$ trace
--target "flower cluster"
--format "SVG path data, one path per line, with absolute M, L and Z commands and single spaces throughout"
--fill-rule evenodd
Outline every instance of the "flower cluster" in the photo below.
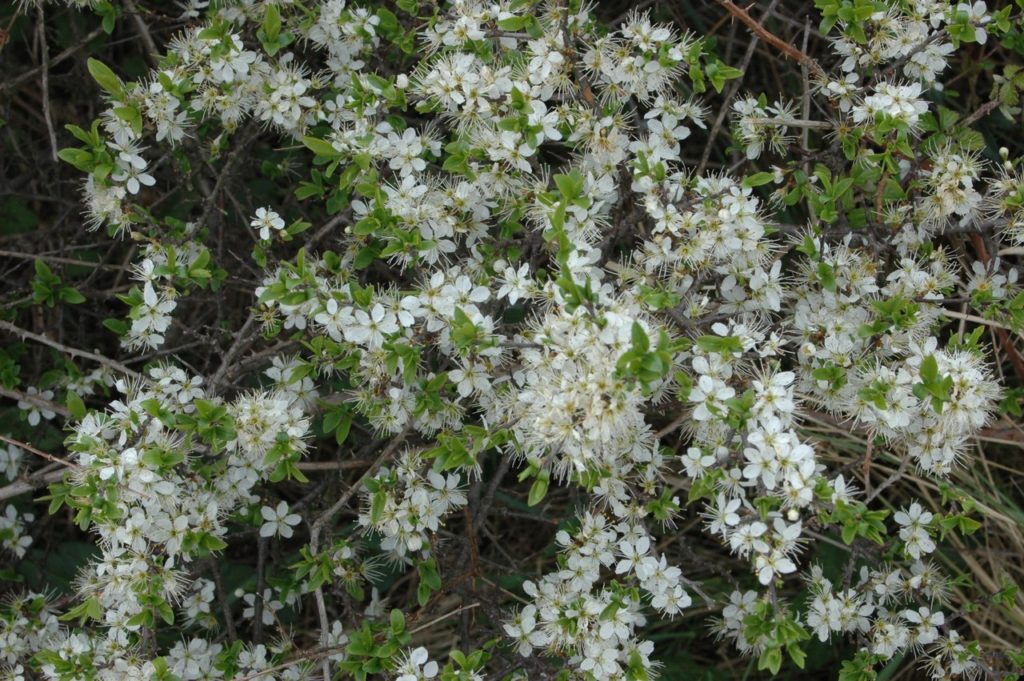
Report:
M 0 608 L 0 664 L 51 679 L 291 679 L 384 674 L 398 681 L 481 679 L 493 654 L 559 659 L 572 680 L 651 679 L 661 669 L 650 626 L 688 612 L 695 594 L 719 614 L 713 631 L 775 673 L 786 655 L 802 667 L 805 641 L 851 640 L 862 680 L 903 654 L 921 656 L 932 679 L 975 678 L 988 665 L 980 644 L 959 633 L 951 582 L 929 559 L 949 532 L 974 532 L 974 501 L 943 486 L 942 503 L 891 496 L 909 472 L 942 482 L 970 457 L 973 437 L 996 418 L 1005 391 L 977 324 L 1003 330 L 1024 327 L 1017 272 L 984 239 L 1024 243 L 1024 180 L 1015 160 L 994 169 L 968 124 L 934 102 L 956 46 L 1008 32 L 1005 16 L 984 6 L 925 0 L 822 8 L 834 73 L 802 54 L 810 82 L 802 117 L 795 102 L 751 94 L 731 102 L 740 166 L 711 172 L 692 167 L 689 140 L 707 131 L 705 92 L 741 75 L 711 53 L 705 40 L 635 10 L 604 27 L 589 3 L 451 1 L 426 9 L 404 0 L 391 9 L 335 0 L 311 3 L 192 0 L 184 11 L 194 21 L 171 40 L 157 68 L 132 83 L 93 59 L 88 70 L 106 93 L 106 109 L 62 157 L 82 171 L 87 223 L 135 241 L 124 318 L 105 322 L 139 364 L 107 361 L 90 373 L 40 382 L 17 393 L 27 426 L 43 429 L 67 406 L 67 478 L 50 489 L 53 509 L 66 505 L 99 546 L 74 583 L 76 601 L 61 620 L 47 595 L 29 593 Z M 404 597 L 404 571 L 415 569 L 416 618 L 484 584 L 478 541 L 493 506 L 511 500 L 521 508 L 564 508 L 547 563 L 522 584 L 522 605 L 511 609 L 477 593 L 458 612 L 486 621 L 495 639 L 475 650 L 455 650 L 444 667 L 407 629 L 408 602 L 386 613 L 384 601 Z M 195 370 L 168 338 L 219 348 L 221 330 L 204 321 L 206 294 L 223 295 L 222 286 L 245 288 L 244 323 L 225 350 Z M 302 175 L 284 196 L 223 197 L 224 185 L 264 137 L 274 141 L 258 163 L 261 188 Z M 220 176 L 197 206 L 168 210 L 158 193 L 173 168 L 198 179 L 218 163 Z M 32 546 L 32 513 L 18 502 L 0 514 L 0 546 L 21 559 Z M 257 569 L 226 590 L 216 559 L 251 537 Z M 682 516 L 729 582 L 701 583 L 707 571 L 671 529 Z M 949 234 L 972 230 L 980 244 L 962 272 Z M 816 562 L 821 541 L 851 549 L 845 572 Z M 26 466 L 22 449 L 0 449 L 0 473 L 13 483 Z M 465 548 L 472 569 L 445 589 L 456 559 L 440 549 L 447 541 Z M 811 423 L 832 425 L 860 458 L 839 454 Z M 871 456 L 880 450 L 893 474 L 879 481 Z M 511 468 L 528 488 L 501 483 Z
M 467 504 L 467 500 L 459 485 L 459 474 L 443 475 L 433 470 L 422 473 L 423 461 L 416 452 L 407 451 L 400 457 L 394 470 L 384 469 L 368 484 L 368 510 L 360 515 L 359 524 L 382 534 L 381 549 L 401 557 L 427 549 L 430 545 L 429 535 L 437 532 L 445 515 Z
M 529 657 L 535 647 L 548 648 L 570 658 L 570 663 L 595 679 L 618 679 L 656 666 L 650 658 L 654 645 L 636 635 L 646 622 L 641 599 L 631 584 L 639 585 L 653 609 L 672 617 L 691 604 L 679 568 L 668 564 L 664 555 L 659 556 L 651 544 L 651 538 L 641 527 L 630 522 L 638 515 L 634 512 L 612 524 L 606 515 L 587 513 L 578 518 L 578 528 L 572 533 L 560 531 L 555 540 L 561 547 L 558 571 L 545 575 L 539 583 L 526 582 L 523 589 L 533 600 L 504 625 L 505 633 L 518 643 L 518 654 Z M 602 569 L 614 570 L 615 578 L 605 583 L 602 578 Z

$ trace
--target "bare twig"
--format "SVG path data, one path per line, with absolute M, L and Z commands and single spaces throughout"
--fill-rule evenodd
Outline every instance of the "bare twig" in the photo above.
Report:
M 290 340 L 286 340 L 264 349 L 260 350 L 241 360 L 227 370 L 222 380 L 229 381 L 233 379 L 245 370 L 263 361 L 265 358 L 277 355 L 294 346 L 297 342 Z
M 147 61 L 154 65 L 159 57 L 159 51 L 153 39 L 146 23 L 135 4 L 134 0 L 122 0 L 127 12 L 131 17 L 138 33 L 147 50 Z
M 986 103 L 970 114 L 966 116 L 956 123 L 957 125 L 966 127 L 971 125 L 978 120 L 986 116 L 996 109 L 1002 104 L 997 99 Z
M 92 40 L 104 33 L 103 27 L 97 27 L 80 41 L 77 44 L 67 48 L 49 61 L 49 67 L 53 67 L 67 59 L 83 48 Z M 26 71 L 11 79 L 0 84 L 0 91 L 10 89 L 30 80 L 42 71 L 42 66 L 39 66 Z
M 45 399 L 38 394 L 31 394 L 14 389 L 10 389 L 0 386 L 0 395 L 12 399 L 29 403 L 46 410 L 58 413 L 66 418 L 70 417 L 70 411 L 62 404 Z
M 311 526 L 309 547 L 312 555 L 316 556 L 319 550 L 321 533 L 328 521 L 350 502 L 352 498 L 363 486 L 366 481 L 376 473 L 386 460 L 390 458 L 405 439 L 409 429 L 405 429 L 392 439 L 373 463 L 347 491 L 329 508 L 322 513 Z M 326 648 L 328 643 L 329 625 L 323 593 L 322 584 L 314 592 L 321 629 L 320 638 L 321 647 Z M 331 681 L 330 659 L 323 658 L 322 663 L 324 681 Z
M 211 379 L 210 384 L 212 388 L 217 388 L 222 382 L 227 372 L 235 358 L 244 348 L 250 341 L 250 332 L 256 321 L 256 314 L 252 310 L 242 328 L 236 333 L 234 342 L 225 354 L 223 359 L 218 369 Z
M 911 460 L 910 457 L 905 455 L 901 461 L 897 470 L 890 476 L 876 487 L 866 498 L 864 503 L 868 504 L 876 498 L 885 490 L 900 480 L 909 466 Z M 867 487 L 869 481 L 865 480 L 865 486 Z
M 59 482 L 64 476 L 66 469 L 62 467 L 56 470 L 50 470 L 41 475 L 35 474 L 26 478 L 20 479 L 10 483 L 0 488 L 0 501 L 5 501 L 39 489 L 53 483 Z
M 472 520 L 475 523 L 481 524 L 492 504 L 499 484 L 510 468 L 511 464 L 511 458 L 507 456 L 501 456 L 498 466 L 491 481 L 489 482 L 488 487 L 482 498 L 474 511 Z
M 349 217 L 347 210 L 334 216 L 315 232 L 307 242 L 307 250 L 311 250 L 319 241 L 338 227 L 343 221 Z
M 259 132 L 258 128 L 251 128 L 239 134 L 239 140 L 235 147 L 230 151 L 218 175 L 214 186 L 207 195 L 203 212 L 198 221 L 200 225 L 207 226 L 211 217 L 216 209 L 217 199 L 235 166 L 245 156 L 242 152 L 249 148 L 253 140 L 258 136 Z
M 831 130 L 836 127 L 833 123 L 825 121 L 820 121 L 782 117 L 753 117 L 743 119 L 755 125 L 767 125 L 784 126 L 796 128 L 811 129 Z
M 708 140 L 695 173 L 699 177 L 708 163 L 716 139 L 730 108 L 732 100 L 738 92 L 742 82 L 743 75 L 738 79 L 733 81 L 729 86 L 721 106 L 708 136 Z M 756 34 L 748 45 L 739 69 L 745 74 L 752 60 L 760 39 Z M 773 0 L 767 11 L 771 12 L 780 0 Z
M 257 542 L 256 592 L 253 604 L 254 610 L 253 614 L 254 626 L 254 641 L 257 645 L 262 642 L 264 632 L 263 615 L 263 611 L 265 606 L 263 593 L 265 588 L 265 566 L 268 541 L 266 537 L 260 536 Z
M 296 466 L 299 470 L 304 472 L 345 470 L 347 469 L 360 468 L 371 465 L 374 462 L 363 459 L 352 459 L 354 460 L 340 461 L 302 462 L 297 463 Z
M 217 598 L 225 620 L 225 624 L 229 639 L 232 643 L 238 639 L 237 631 L 224 586 L 218 563 L 216 559 L 210 558 L 207 563 L 215 584 Z
M 563 55 L 569 59 L 575 77 L 580 84 L 580 91 L 578 97 L 587 103 L 595 113 L 599 112 L 600 108 L 589 82 L 579 65 L 575 52 L 574 38 L 570 35 L 568 21 L 570 11 L 567 3 L 559 6 L 561 12 L 560 29 L 563 40 Z
M 655 433 L 655 438 L 660 439 L 671 433 L 680 427 L 686 420 L 689 415 L 686 411 L 678 415 L 674 420 Z
M 811 57 L 789 43 L 770 32 L 758 21 L 751 16 L 747 10 L 738 6 L 731 0 L 717 0 L 717 2 L 743 23 L 756 35 L 780 51 L 787 57 L 806 67 L 818 77 L 825 77 L 824 69 Z
M 467 612 L 481 605 L 478 601 L 477 602 L 462 606 L 409 630 L 408 634 L 414 634 L 429 628 L 434 625 L 444 620 L 459 614 Z
M 39 260 L 48 262 L 94 268 L 118 270 L 124 270 L 128 269 L 116 264 L 108 264 L 100 262 L 95 262 L 45 254 L 27 253 L 5 250 L 0 250 L 0 257 L 4 257 L 17 258 L 29 260 Z
M 43 451 L 29 444 L 2 434 L 0 434 L 0 440 L 24 449 L 33 454 L 51 462 L 59 464 L 72 469 L 81 469 L 81 466 L 76 463 L 69 461 Z
M 49 70 L 50 64 L 48 46 L 46 38 L 44 10 L 41 4 L 38 8 L 38 24 L 37 29 L 39 40 L 41 67 L 41 74 L 42 104 L 43 114 L 51 147 L 52 160 L 58 163 L 57 144 L 56 135 L 52 119 L 49 91 Z
M 315 660 L 323 657 L 327 657 L 344 651 L 348 644 L 344 643 L 331 646 L 323 646 L 300 652 L 288 660 L 279 664 L 248 675 L 234 678 L 234 681 L 252 681 L 256 679 L 269 678 L 269 674 L 285 670 L 301 662 Z
M 803 89 L 801 110 L 803 119 L 809 119 L 811 103 L 811 90 L 807 65 L 801 64 L 801 78 Z M 805 154 L 809 154 L 809 127 L 803 127 L 801 131 L 801 149 Z M 809 17 L 805 17 L 805 25 L 802 49 L 806 54 L 810 27 Z M 817 223 L 816 209 L 809 201 L 809 211 L 812 223 Z M 811 174 L 811 163 L 810 158 L 805 156 L 804 171 L 809 177 Z
M 142 375 L 119 362 L 93 352 L 73 348 L 53 340 L 45 336 L 28 331 L 6 321 L 0 320 L 0 330 L 4 330 L 19 337 L 24 340 L 28 339 L 48 346 L 70 355 L 92 360 L 102 365 L 120 372 L 132 377 L 141 378 Z
M 311 527 L 310 540 L 310 545 L 313 554 L 317 553 L 321 533 L 327 522 L 343 508 L 347 505 L 354 495 L 361 489 L 364 482 L 375 474 L 383 464 L 405 440 L 408 430 L 400 433 L 392 439 L 372 464 L 354 484 L 329 508 L 320 515 Z

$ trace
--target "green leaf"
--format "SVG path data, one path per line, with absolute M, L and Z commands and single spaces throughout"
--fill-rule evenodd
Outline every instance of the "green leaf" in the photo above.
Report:
M 432 558 L 418 562 L 418 571 L 422 582 L 428 586 L 433 592 L 441 589 L 442 583 L 437 567 L 436 560 Z
M 61 283 L 61 279 L 56 275 L 52 271 L 42 260 L 36 260 L 34 264 L 35 270 L 35 276 L 32 281 L 31 285 L 33 292 L 33 301 L 36 303 L 44 303 L 52 308 L 62 294 Z
M 141 135 L 143 127 L 143 121 L 141 112 L 136 106 L 123 106 L 114 108 L 114 112 L 117 117 L 129 123 L 136 134 Z
M 422 607 L 426 605 L 429 600 L 431 592 L 430 588 L 425 583 L 421 582 L 418 586 L 417 591 L 417 603 Z
M 546 469 L 540 471 L 536 479 L 530 489 L 528 499 L 528 505 L 532 507 L 540 503 L 546 495 L 550 482 L 550 471 Z
M 380 6 L 375 13 L 379 20 L 377 27 L 377 32 L 381 35 L 389 40 L 393 40 L 401 34 L 400 26 L 396 15 L 386 8 Z
M 841 532 L 841 536 L 843 541 L 846 545 L 850 545 L 856 537 L 858 528 L 856 522 L 852 522 L 844 525 Z
M 62 621 L 69 621 L 77 619 L 80 626 L 88 620 L 91 619 L 102 621 L 103 617 L 104 609 L 97 598 L 91 597 L 85 601 L 58 618 Z
M 73 287 L 62 287 L 60 290 L 60 298 L 64 301 L 70 304 L 80 304 L 86 301 L 86 297 Z
M 743 178 L 742 185 L 745 187 L 751 188 L 767 184 L 774 181 L 774 174 L 770 172 L 759 172 Z
M 806 653 L 798 646 L 794 644 L 786 645 L 786 650 L 789 656 L 797 667 L 804 670 L 806 659 Z
M 118 9 L 107 0 L 103 0 L 96 4 L 94 12 L 102 18 L 101 23 L 102 28 L 107 35 L 111 34 L 115 28 L 115 24 L 118 13 Z
M 96 82 L 105 90 L 117 99 L 121 99 L 124 95 L 124 87 L 121 81 L 118 77 L 111 69 L 101 62 L 93 58 L 87 59 L 87 67 L 89 72 Z
M 831 264 L 824 262 L 819 262 L 817 268 L 818 274 L 823 288 L 832 293 L 836 293 L 837 289 L 837 283 L 835 275 L 835 270 Z
M 86 416 L 87 410 L 86 406 L 81 398 L 74 391 L 68 390 L 65 401 L 69 411 L 75 420 L 81 420 Z
M 404 615 L 401 610 L 396 608 L 391 611 L 390 616 L 390 624 L 392 632 L 396 634 L 401 634 L 405 629 L 406 623 Z
M 335 439 L 338 444 L 343 444 L 347 438 L 349 434 L 353 420 L 353 417 L 351 413 L 346 412 L 341 416 L 335 429 Z
M 93 166 L 93 155 L 88 151 L 78 148 L 72 148 L 59 149 L 58 156 L 59 158 L 82 172 L 89 172 Z
M 708 80 L 710 80 L 717 93 L 721 93 L 727 80 L 738 78 L 743 75 L 743 71 L 734 67 L 729 66 L 717 60 L 706 64 L 705 70 Z
M 271 4 L 267 6 L 262 27 L 263 32 L 270 41 L 275 41 L 280 33 L 282 24 L 280 12 L 276 4 Z
M 36 273 L 36 277 L 47 282 L 59 282 L 60 280 L 53 273 L 47 264 L 40 259 L 36 259 L 34 263 L 34 268 Z
M 845 178 L 836 182 L 832 192 L 832 198 L 835 200 L 839 200 L 850 190 L 854 183 L 854 178 Z
M 938 366 L 937 361 L 934 355 L 930 355 L 922 360 L 920 368 L 920 373 L 922 380 L 926 383 L 934 382 L 938 377 Z
M 371 497 L 371 503 L 370 520 L 371 524 L 376 524 L 382 517 L 387 501 L 387 494 L 382 490 L 377 490 Z
M 743 349 L 742 340 L 737 337 L 728 336 L 724 337 L 711 335 L 704 335 L 697 338 L 697 345 L 703 350 L 708 353 L 742 353 Z
M 877 677 L 876 673 L 873 668 L 874 662 L 874 657 L 866 651 L 861 651 L 852 659 L 843 662 L 839 673 L 839 681 L 874 681 Z
M 633 349 L 636 352 L 642 354 L 648 352 L 650 345 L 649 339 L 643 328 L 638 322 L 634 321 L 631 330 L 631 337 Z
M 498 25 L 501 30 L 512 32 L 522 31 L 526 26 L 528 22 L 528 17 L 524 16 L 512 16 L 498 21 Z
M 315 137 L 305 136 L 302 139 L 303 145 L 310 149 L 319 156 L 334 158 L 342 156 L 333 146 L 330 142 Z
M 689 505 L 703 498 L 714 498 L 714 494 L 719 476 L 715 475 L 706 475 L 693 481 L 687 496 L 687 504 Z
M 103 320 L 103 326 L 117 335 L 122 336 L 126 334 L 130 327 L 128 323 L 121 319 L 113 318 L 108 318 Z
M 569 174 L 556 174 L 553 178 L 563 198 L 571 202 L 572 201 L 583 196 L 584 186 L 584 179 L 581 173 L 574 168 Z
M 780 648 L 776 647 L 770 647 L 763 652 L 759 658 L 757 667 L 758 671 L 767 669 L 774 675 L 778 673 L 781 667 L 782 659 L 782 652 Z

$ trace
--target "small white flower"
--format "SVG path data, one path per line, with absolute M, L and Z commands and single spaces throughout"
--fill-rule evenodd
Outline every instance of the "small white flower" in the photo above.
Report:
M 407 657 L 398 667 L 396 671 L 399 675 L 395 681 L 423 681 L 434 678 L 437 674 L 439 670 L 438 664 L 434 661 L 430 661 L 427 649 L 423 647 L 418 647 L 409 653 Z
M 285 221 L 274 211 L 260 206 L 256 211 L 255 217 L 251 220 L 250 225 L 254 228 L 258 229 L 261 240 L 270 240 L 271 230 L 281 231 L 285 229 Z
M 924 511 L 919 503 L 913 502 L 909 509 L 903 509 L 894 515 L 895 522 L 901 526 L 899 533 L 900 539 L 904 542 L 906 553 L 917 560 L 921 555 L 931 553 L 936 547 L 927 528 L 934 516 L 931 512 Z
M 260 527 L 260 536 L 267 537 L 278 535 L 285 538 L 289 538 L 293 536 L 292 526 L 297 525 L 301 520 L 301 516 L 297 514 L 288 514 L 289 506 L 286 501 L 281 500 L 275 509 L 266 505 L 261 508 L 261 515 L 266 522 Z
M 54 396 L 53 390 L 46 390 L 41 392 L 36 388 L 31 386 L 26 388 L 25 392 L 28 397 L 37 399 L 19 400 L 17 405 L 19 409 L 28 412 L 27 417 L 28 423 L 32 426 L 37 426 L 41 419 L 52 420 L 56 415 L 56 413 L 39 402 L 50 402 Z
M 18 446 L 11 445 L 4 448 L 0 448 L 0 474 L 10 480 L 16 479 L 18 475 L 23 454 L 22 450 Z
M 955 10 L 956 14 L 966 14 L 969 22 L 974 25 L 975 31 L 975 39 L 980 44 L 985 44 L 987 41 L 987 33 L 982 26 L 990 21 L 991 17 L 987 13 L 987 7 L 986 2 L 979 0 L 972 4 L 970 3 L 959 3 Z
M 383 307 L 380 303 L 376 303 L 371 309 L 370 313 L 357 309 L 354 314 L 354 325 L 345 329 L 345 336 L 348 341 L 364 345 L 372 349 L 378 349 L 383 345 L 385 335 L 392 334 L 399 330 L 397 316 Z

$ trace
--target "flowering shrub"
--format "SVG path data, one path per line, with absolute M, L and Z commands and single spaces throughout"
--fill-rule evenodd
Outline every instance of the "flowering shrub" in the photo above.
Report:
M 996 153 L 980 127 L 989 117 L 1020 124 L 1020 67 L 1005 66 L 980 107 L 961 112 L 951 85 L 957 55 L 997 43 L 1023 54 L 1020 1 L 997 8 L 937 0 L 816 0 L 818 58 L 773 34 L 754 10 L 721 0 L 717 11 L 754 36 L 741 69 L 725 63 L 710 34 L 648 8 L 607 19 L 589 2 L 190 0 L 167 46 L 137 78 L 91 56 L 86 67 L 104 102 L 96 120 L 73 123 L 59 157 L 78 171 L 86 225 L 115 247 L 128 243 L 113 314 L 86 341 L 106 354 L 29 330 L 30 310 L 84 304 L 88 296 L 38 257 L 29 299 L 0 322 L 21 350 L 2 352 L 2 378 L 16 416 L 0 454 L 4 504 L 0 537 L 13 587 L 0 612 L 0 678 L 11 679 L 640 679 L 684 677 L 658 648 L 674 631 L 719 639 L 761 670 L 822 669 L 820 642 L 843 652 L 834 665 L 843 681 L 887 678 L 905 661 L 933 679 L 1017 678 L 1024 649 L 972 627 L 971 612 L 1021 612 L 1009 575 L 976 583 L 943 545 L 979 546 L 983 519 L 996 512 L 956 481 L 974 465 L 977 438 L 1019 415 L 1015 339 L 1024 324 L 1024 297 L 1009 261 L 1024 243 L 1024 175 L 1007 148 Z M 29 493 L 48 484 L 49 515 L 67 516 L 90 541 L 66 593 L 52 591 L 30 559 L 45 512 Z M 739 84 L 760 42 L 791 82 L 770 95 Z M 73 1 L 109 31 L 131 20 L 150 42 L 143 12 L 102 1 Z M 715 167 L 691 157 L 729 121 L 736 163 Z M 16 363 L 26 351 L 56 349 L 39 373 Z M 429 636 L 461 622 L 461 635 Z

